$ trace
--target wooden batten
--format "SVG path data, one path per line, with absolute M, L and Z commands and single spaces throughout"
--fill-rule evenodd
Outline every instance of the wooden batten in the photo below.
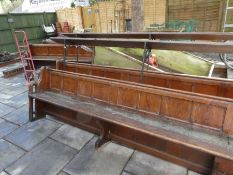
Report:
M 97 32 L 96 27 L 95 13 L 95 9 L 92 7 L 82 7 L 82 13 L 83 21 L 83 25 L 84 29 L 91 29 L 92 32 Z
M 225 5 L 223 0 L 215 0 L 209 1 L 201 0 L 197 1 L 193 0 L 156 0 L 152 1 L 148 0 L 144 0 L 144 28 L 149 27 L 154 24 L 164 24 L 168 22 L 175 21 L 181 21 L 186 22 L 190 20 L 193 20 L 197 22 L 197 31 L 209 31 L 219 32 L 221 29 L 224 12 Z M 92 31 L 105 33 L 108 32 L 124 32 L 126 29 L 126 24 L 125 19 L 132 19 L 131 8 L 131 0 L 123 1 L 125 2 L 115 0 L 111 1 L 100 2 L 91 7 L 83 7 L 69 8 L 56 11 L 57 17 L 58 22 L 60 22 L 63 29 L 63 23 L 68 21 L 71 31 L 74 26 L 76 30 L 86 28 L 92 28 Z M 227 19 L 228 24 L 232 22 L 232 19 Z
M 152 0 L 154 1 L 148 0 L 144 0 L 144 27 L 148 27 L 153 24 L 158 24 L 160 25 L 165 23 L 166 21 L 166 11 L 167 1 L 165 0 Z
M 31 52 L 34 57 L 42 57 L 46 56 L 47 57 L 52 56 L 63 57 L 64 55 L 64 45 L 62 44 L 33 44 L 29 46 L 31 47 L 30 48 Z M 74 46 L 71 45 L 67 46 L 67 55 L 68 59 L 70 57 L 76 58 L 78 54 L 79 57 L 85 58 L 88 60 L 94 57 L 94 53 L 92 53 L 88 52 L 81 48 L 77 48 L 73 45 Z M 94 49 L 93 47 L 92 49 Z
M 72 32 L 74 28 L 78 31 L 79 30 L 83 29 L 82 11 L 81 7 L 77 7 L 73 8 L 69 8 L 58 10 L 56 12 L 57 17 L 57 21 L 61 24 L 63 30 L 64 24 L 64 22 L 68 22 L 68 24 L 70 28 L 70 32 Z
M 115 1 L 111 1 L 99 2 L 93 6 L 94 11 L 95 11 L 96 31 L 99 32 L 105 33 L 118 32 L 125 32 L 125 19 L 131 19 L 131 0 L 121 1 L 113 0 Z
M 167 10 L 168 17 L 168 21 L 173 21 L 178 20 L 183 21 L 194 20 L 198 23 L 197 31 L 206 31 L 210 32 L 211 31 L 215 32 L 219 31 L 219 27 L 222 23 L 221 18 L 222 14 L 222 10 L 224 1 L 220 0 L 210 0 L 212 1 L 201 0 L 197 1 L 193 0 L 168 0 L 168 12 Z

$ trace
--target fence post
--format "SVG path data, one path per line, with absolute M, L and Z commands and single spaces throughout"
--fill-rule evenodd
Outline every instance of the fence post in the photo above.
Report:
M 12 17 L 12 16 L 8 11 L 7 16 L 7 21 L 10 27 L 11 33 L 13 40 L 14 44 L 15 43 L 14 47 L 15 46 L 14 50 L 17 50 L 17 47 L 15 42 L 14 41 L 14 32 L 15 30 L 13 24 L 15 22 L 13 18 Z

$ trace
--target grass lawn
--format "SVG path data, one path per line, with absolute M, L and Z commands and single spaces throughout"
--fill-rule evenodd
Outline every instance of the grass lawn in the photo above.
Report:
M 95 64 L 100 65 L 112 66 L 115 67 L 124 68 L 141 69 L 141 65 L 132 61 L 109 50 L 103 47 L 96 47 L 96 51 Z

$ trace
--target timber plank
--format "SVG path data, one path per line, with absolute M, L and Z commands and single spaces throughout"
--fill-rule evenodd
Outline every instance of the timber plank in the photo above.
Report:
M 60 70 L 63 70 L 75 73 L 78 73 L 90 75 L 109 78 L 119 80 L 124 80 L 124 81 L 140 83 L 142 84 L 168 88 L 172 89 L 185 91 L 192 92 L 214 96 L 229 98 L 233 99 L 233 81 L 224 79 L 216 78 L 210 78 L 198 76 L 183 75 L 171 73 L 164 73 L 149 71 L 145 71 L 143 74 L 143 83 L 141 80 L 141 72 L 137 70 L 117 68 L 105 66 L 91 65 L 80 64 L 66 63 L 59 61 L 56 68 Z

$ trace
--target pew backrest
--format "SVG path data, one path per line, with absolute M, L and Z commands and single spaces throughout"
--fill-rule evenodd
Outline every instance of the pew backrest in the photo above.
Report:
M 58 93 L 66 94 L 70 96 L 81 96 L 89 98 L 113 105 L 137 111 L 137 112 L 145 114 L 149 117 L 165 117 L 173 120 L 180 121 L 187 124 L 209 129 L 228 135 L 233 135 L 233 100 L 225 98 L 211 96 L 182 91 L 149 86 L 142 86 L 136 83 L 93 76 L 50 69 L 42 69 L 42 75 L 43 77 L 37 88 L 38 93 L 47 90 L 54 91 Z
M 139 83 L 156 86 L 185 91 L 216 96 L 233 99 L 233 81 L 224 79 L 214 78 L 210 78 L 193 76 L 183 75 L 168 73 L 164 73 L 149 71 L 145 71 L 143 75 L 143 82 L 141 79 L 141 71 L 137 70 L 129 69 L 116 68 L 104 66 L 90 65 L 70 63 L 59 62 L 57 64 L 57 69 L 72 72 L 96 76 L 109 78 L 113 79 Z

